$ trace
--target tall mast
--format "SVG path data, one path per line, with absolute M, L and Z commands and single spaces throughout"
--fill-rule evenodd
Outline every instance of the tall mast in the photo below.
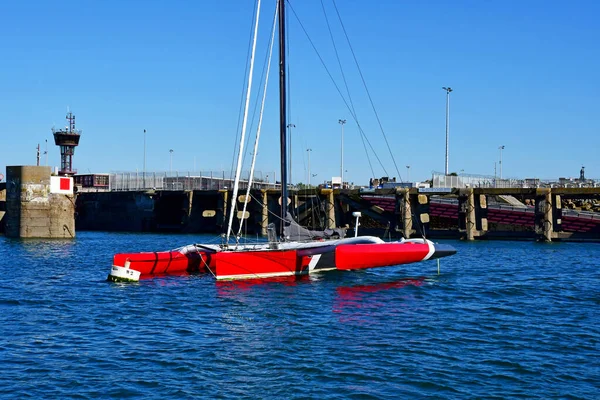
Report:
M 283 232 L 284 222 L 287 215 L 287 161 L 286 138 L 286 129 L 287 125 L 286 118 L 286 66 L 285 56 L 286 52 L 285 43 L 285 0 L 278 0 L 279 20 L 279 54 L 280 64 L 279 68 L 280 78 L 279 82 L 280 92 L 280 146 L 281 168 L 281 219 L 280 232 L 283 237 Z

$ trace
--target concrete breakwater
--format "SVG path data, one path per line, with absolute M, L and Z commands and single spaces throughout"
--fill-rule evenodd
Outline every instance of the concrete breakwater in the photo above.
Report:
M 8 237 L 19 238 L 62 238 L 69 239 L 75 237 L 75 205 L 72 187 L 72 178 L 52 176 L 50 167 L 38 166 L 8 166 L 7 171 L 7 183 L 0 183 L 0 231 Z
M 454 189 L 395 189 L 357 190 L 319 189 L 291 191 L 289 201 L 299 223 L 312 229 L 322 229 L 347 226 L 352 232 L 355 222 L 352 211 L 362 211 L 359 233 L 393 238 L 426 236 L 430 238 L 499 239 L 600 241 L 600 214 L 564 209 L 563 204 L 574 199 L 596 202 L 600 197 L 600 188 L 504 189 L 482 188 Z M 224 233 L 232 191 L 224 190 L 173 191 L 157 191 L 91 192 L 78 193 L 76 203 L 76 229 L 84 230 L 147 232 Z M 266 235 L 267 224 L 278 221 L 279 209 L 279 190 L 256 189 L 252 190 L 246 213 L 237 210 L 233 220 L 236 228 L 243 223 L 242 232 L 249 235 Z M 238 210 L 242 209 L 243 195 L 238 197 Z

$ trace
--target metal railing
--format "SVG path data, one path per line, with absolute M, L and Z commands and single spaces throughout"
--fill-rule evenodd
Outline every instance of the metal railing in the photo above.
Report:
M 159 190 L 212 190 L 231 189 L 233 185 L 234 176 L 227 171 L 210 171 L 186 172 L 175 171 L 171 172 L 114 172 L 110 174 L 110 181 L 109 190 L 114 191 Z M 272 189 L 281 187 L 279 183 L 269 181 L 269 175 L 261 172 L 255 172 L 252 188 L 261 189 Z M 246 189 L 248 185 L 248 179 L 240 179 L 240 189 Z M 248 177 L 248 172 L 241 175 Z
M 435 171 L 432 175 L 432 187 L 437 188 L 465 188 L 469 187 L 474 188 L 543 188 L 566 187 L 578 188 L 591 187 L 600 187 L 600 180 L 594 179 L 586 179 L 582 181 L 578 179 L 566 178 L 561 178 L 557 180 L 551 180 L 534 178 L 518 179 L 513 178 L 507 179 L 502 179 L 492 176 L 467 174 L 455 175 L 446 175 Z

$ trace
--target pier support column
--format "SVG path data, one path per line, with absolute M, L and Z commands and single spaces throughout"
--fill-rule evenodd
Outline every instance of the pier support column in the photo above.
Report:
M 187 200 L 186 219 L 185 224 L 188 225 L 190 221 L 193 207 L 193 200 L 194 194 L 193 190 L 191 190 L 187 192 L 188 202 Z
M 553 201 L 553 211 L 552 209 L 553 217 L 553 237 L 556 237 L 558 234 L 558 232 L 562 232 L 562 201 L 560 195 L 553 195 L 554 200 Z
M 221 200 L 219 205 L 221 210 L 222 210 L 221 214 L 217 219 L 217 225 L 222 227 L 220 228 L 226 228 L 228 224 L 228 209 L 229 205 L 228 202 L 229 192 L 226 190 L 218 190 L 221 194 Z
M 263 236 L 267 236 L 268 234 L 268 201 L 267 190 L 262 189 L 261 191 L 262 195 L 262 210 L 261 231 L 261 235 Z
M 410 195 L 413 213 L 417 219 L 414 223 L 418 224 L 417 231 L 422 235 L 427 235 L 429 230 L 430 218 L 429 214 L 430 210 L 429 199 L 427 195 L 423 194 L 412 194 Z
M 335 215 L 334 198 L 333 189 L 323 189 L 322 194 L 326 196 L 325 206 L 326 214 L 326 218 L 325 229 L 335 229 Z
M 553 232 L 553 214 L 552 193 L 550 188 L 538 188 L 536 192 L 535 219 L 535 230 L 538 240 L 549 242 L 552 240 Z
M 476 228 L 478 232 L 478 236 L 482 236 L 486 234 L 488 230 L 488 222 L 487 215 L 488 217 L 487 200 L 487 196 L 484 194 L 475 195 L 475 204 L 476 224 Z
M 476 236 L 476 228 L 475 205 L 474 192 L 472 188 L 460 189 L 459 196 L 459 217 L 462 221 L 459 221 L 459 227 L 462 227 L 465 233 L 464 238 L 469 241 L 473 241 Z
M 405 239 L 409 239 L 414 231 L 413 230 L 412 211 L 411 204 L 411 200 L 409 194 L 409 189 L 396 189 L 396 200 L 400 207 L 400 215 L 401 221 L 400 221 L 401 230 L 402 234 Z

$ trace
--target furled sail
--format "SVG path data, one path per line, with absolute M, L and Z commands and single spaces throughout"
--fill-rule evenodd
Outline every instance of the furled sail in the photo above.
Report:
M 293 219 L 291 214 L 288 211 L 284 227 L 284 237 L 286 241 L 301 241 L 325 239 L 331 239 L 344 238 L 346 234 L 346 228 L 340 228 L 320 230 L 310 230 L 301 226 Z

